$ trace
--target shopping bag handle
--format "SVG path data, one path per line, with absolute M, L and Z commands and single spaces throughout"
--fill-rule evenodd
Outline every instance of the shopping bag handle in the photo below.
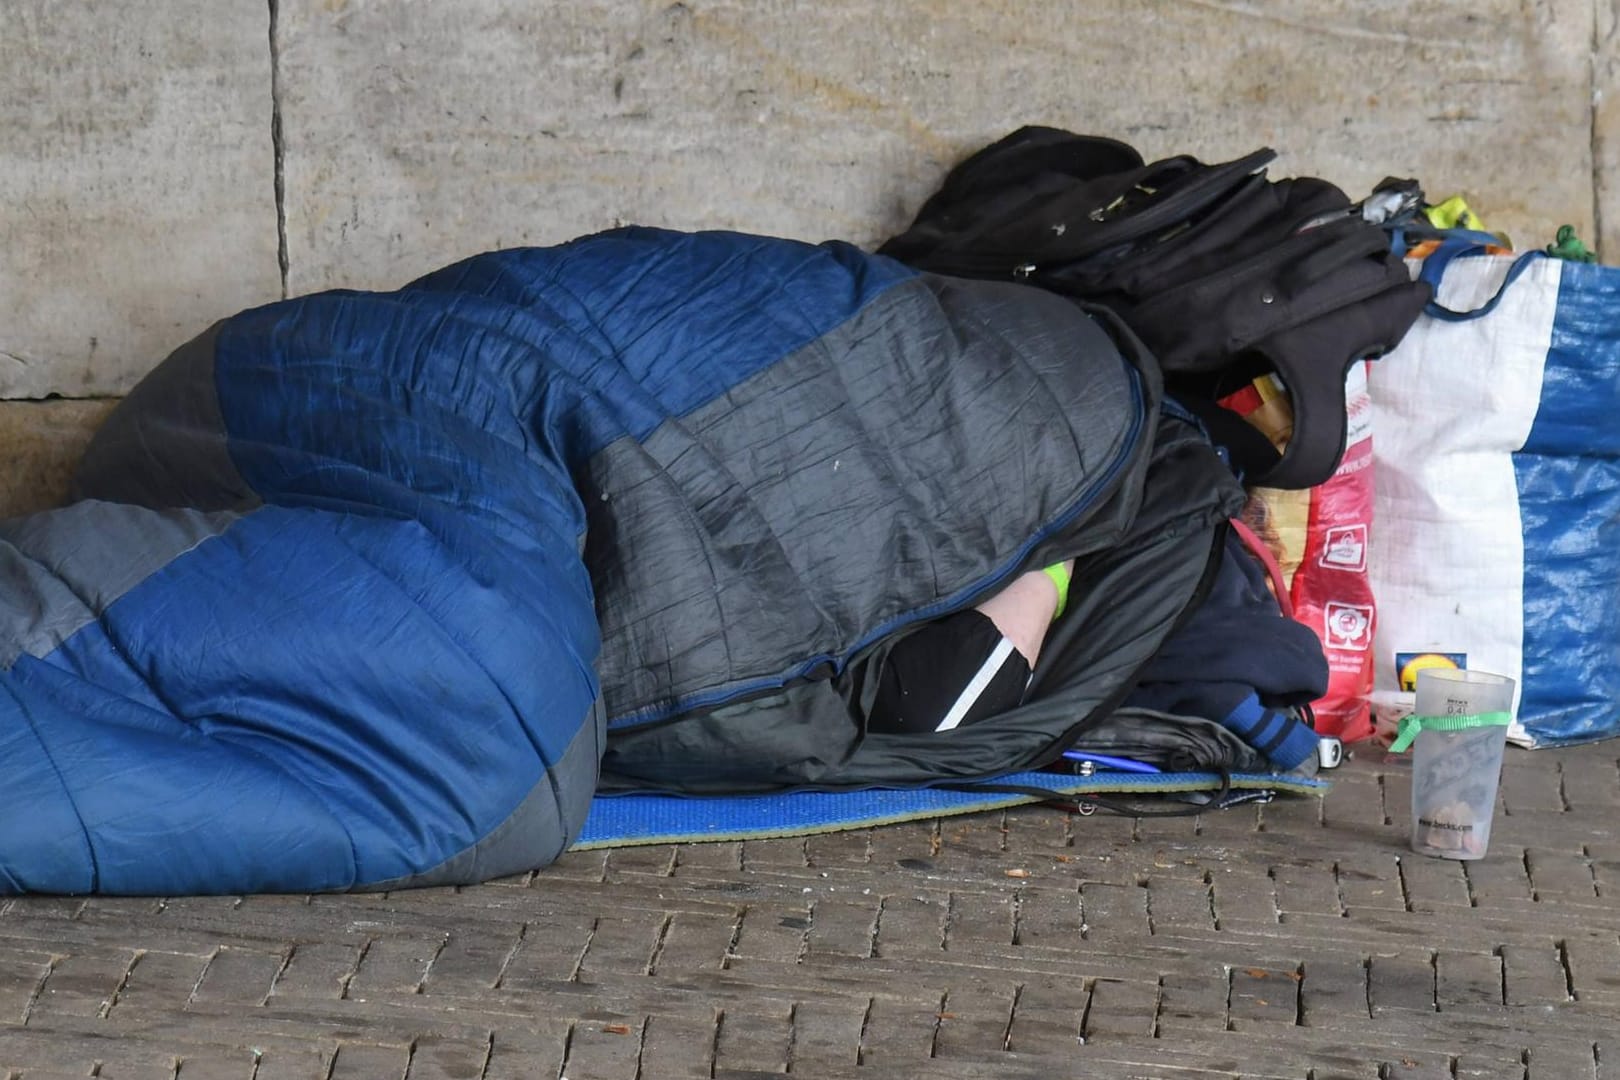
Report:
M 1439 246 L 1425 258 L 1418 279 L 1428 283 L 1437 295 L 1445 270 L 1455 258 L 1486 254 L 1487 245 L 1499 245 L 1502 241 L 1489 234 L 1461 229 L 1445 231 Z M 1466 311 L 1455 311 L 1432 299 L 1424 308 L 1426 315 L 1445 321 L 1454 322 L 1469 321 L 1483 317 L 1495 309 L 1507 290 L 1532 262 L 1547 257 L 1547 253 L 1538 249 L 1521 253 L 1509 268 L 1499 289 L 1479 307 Z

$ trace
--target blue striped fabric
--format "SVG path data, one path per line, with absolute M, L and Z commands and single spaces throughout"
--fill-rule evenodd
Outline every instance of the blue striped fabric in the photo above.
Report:
M 1524 664 L 1519 719 L 1539 746 L 1573 743 L 1620 734 L 1620 419 L 1620 269 L 1565 263 L 1562 272 L 1552 337 L 1545 363 L 1540 407 L 1524 448 L 1514 457 L 1524 538 Z

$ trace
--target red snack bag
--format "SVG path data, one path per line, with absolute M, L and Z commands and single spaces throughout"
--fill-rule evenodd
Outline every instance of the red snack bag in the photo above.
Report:
M 1377 615 L 1367 564 L 1373 505 L 1371 418 L 1365 361 L 1351 367 L 1346 384 L 1348 430 L 1345 454 L 1334 474 L 1323 484 L 1306 491 L 1253 488 L 1240 519 L 1268 546 L 1282 572 L 1294 618 L 1311 627 L 1322 642 L 1331 672 L 1328 693 L 1314 704 L 1318 732 L 1351 741 L 1371 736 L 1373 729 L 1367 697 L 1373 687 L 1373 638 Z M 1285 444 L 1292 428 L 1285 395 L 1273 376 L 1266 376 L 1221 403 L 1242 413 L 1275 443 Z

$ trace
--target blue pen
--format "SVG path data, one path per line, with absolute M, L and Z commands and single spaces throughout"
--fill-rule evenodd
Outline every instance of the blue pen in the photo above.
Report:
M 1160 769 L 1150 764 L 1130 759 L 1075 750 L 1063 751 L 1063 758 L 1079 762 L 1089 762 L 1099 768 L 1125 772 L 1144 773 L 1161 773 Z

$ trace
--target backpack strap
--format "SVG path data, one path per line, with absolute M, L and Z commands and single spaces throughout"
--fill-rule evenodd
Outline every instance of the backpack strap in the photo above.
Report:
M 1254 351 L 1269 358 L 1286 385 L 1294 410 L 1293 437 L 1275 465 L 1245 477 L 1248 483 L 1269 487 L 1302 488 L 1319 484 L 1332 474 L 1344 452 L 1348 428 L 1345 388 L 1347 374 L 1354 363 L 1384 354 L 1395 345 L 1432 295 L 1426 283 L 1416 287 L 1395 285 L 1357 304 L 1339 308 L 1256 344 Z

